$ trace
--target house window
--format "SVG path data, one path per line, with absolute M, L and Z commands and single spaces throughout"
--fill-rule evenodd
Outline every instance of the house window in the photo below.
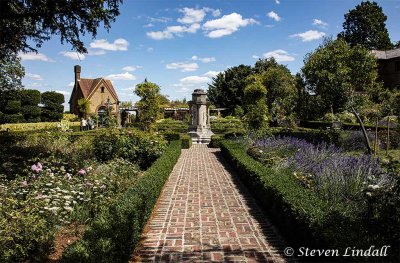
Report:
M 104 93 L 105 88 L 103 87 L 101 87 L 101 93 Z
M 395 61 L 395 72 L 400 72 L 400 61 Z

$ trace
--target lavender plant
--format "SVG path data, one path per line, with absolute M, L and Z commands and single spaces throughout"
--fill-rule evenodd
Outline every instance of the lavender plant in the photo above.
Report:
M 270 158 L 272 154 L 281 158 L 281 163 L 274 165 L 280 168 L 290 169 L 296 178 L 304 186 L 312 189 L 320 194 L 329 201 L 336 202 L 357 202 L 366 200 L 365 194 L 371 195 L 373 191 L 389 186 L 392 181 L 390 176 L 384 173 L 380 165 L 379 159 L 369 155 L 355 156 L 349 156 L 340 148 L 330 145 L 323 144 L 314 145 L 303 140 L 290 137 L 269 137 L 261 140 L 257 140 L 254 144 L 255 149 L 260 153 Z

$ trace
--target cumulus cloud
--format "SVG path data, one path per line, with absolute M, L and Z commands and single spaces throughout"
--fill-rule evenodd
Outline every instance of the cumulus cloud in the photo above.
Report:
M 278 14 L 273 11 L 269 11 L 271 12 L 267 13 L 267 16 L 272 19 L 278 22 L 279 20 L 280 22 L 281 18 Z
M 135 80 L 136 78 L 135 76 L 128 72 L 124 72 L 126 73 L 116 74 L 111 74 L 105 77 L 106 79 L 113 80 Z
M 22 61 L 27 60 L 36 60 L 48 62 L 53 62 L 55 61 L 51 59 L 44 54 L 40 53 L 30 52 L 26 53 L 20 52 L 19 51 L 18 56 Z
M 111 51 L 126 51 L 128 50 L 129 42 L 126 40 L 122 38 L 118 38 L 120 39 L 117 39 L 112 43 L 109 42 L 105 39 L 94 40 L 94 41 L 90 43 L 90 47 L 93 48 L 106 50 Z
M 182 36 L 183 33 L 196 33 L 199 28 L 200 28 L 200 24 L 196 23 L 195 23 L 188 26 L 183 26 L 179 25 L 175 26 L 170 26 L 165 29 L 166 30 L 161 31 L 157 31 L 147 32 L 147 36 L 155 40 L 171 39 L 175 36 Z
M 179 62 L 176 62 L 168 64 L 166 66 L 167 69 L 177 69 L 183 72 L 195 71 L 196 70 L 199 68 L 197 63 L 191 63 Z
M 181 18 L 177 19 L 178 22 L 185 24 L 199 23 L 199 22 L 203 21 L 203 20 L 206 15 L 206 11 L 203 9 L 199 9 L 189 8 L 185 7 L 185 8 L 179 10 L 180 12 L 184 14 L 185 15 Z
M 39 74 L 28 73 L 24 76 L 31 80 L 34 80 L 39 81 L 43 80 L 42 76 L 38 75 Z
M 60 54 L 73 60 L 83 60 L 85 59 L 85 55 L 81 53 L 79 53 L 75 51 L 64 51 L 60 52 Z
M 241 27 L 245 27 L 249 25 L 257 23 L 257 21 L 251 18 L 249 19 L 243 19 L 241 15 L 237 13 L 231 13 L 230 15 L 225 15 L 218 19 L 208 21 L 203 25 L 203 29 L 208 33 L 206 35 L 211 38 L 217 38 L 225 36 L 230 35 L 235 32 Z
M 203 76 L 190 76 L 180 79 L 180 83 L 183 83 L 181 84 L 191 86 L 201 84 L 205 84 L 210 81 L 210 78 Z
M 319 19 L 313 19 L 313 24 L 311 25 L 317 26 L 322 28 L 326 28 L 328 25 L 329 24 Z
M 294 61 L 295 59 L 294 57 L 290 55 L 287 51 L 280 49 L 272 51 L 263 54 L 264 57 L 267 58 L 272 58 L 272 57 L 278 62 L 287 62 Z
M 217 76 L 220 72 L 218 71 L 209 71 L 207 72 L 202 76 L 204 76 L 210 78 Z
M 201 58 L 197 56 L 192 56 L 192 60 L 200 61 L 204 63 L 208 63 L 216 61 L 217 60 L 213 57 L 207 57 Z
M 122 70 L 127 71 L 134 71 L 138 69 L 140 69 L 143 67 L 141 66 L 126 66 L 122 68 Z
M 301 33 L 294 34 L 289 36 L 292 38 L 298 38 L 302 39 L 303 42 L 307 42 L 320 39 L 326 35 L 324 32 L 322 32 L 315 30 L 308 30 L 308 31 Z
M 277 4 L 280 4 L 280 0 L 275 0 L 276 5 Z

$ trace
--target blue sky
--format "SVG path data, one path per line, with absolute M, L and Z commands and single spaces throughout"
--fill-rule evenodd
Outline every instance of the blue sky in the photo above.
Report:
M 68 102 L 74 79 L 73 66 L 77 64 L 82 66 L 81 78 L 105 77 L 112 80 L 121 101 L 138 101 L 133 92 L 135 85 L 142 82 L 145 78 L 161 86 L 161 93 L 169 95 L 170 99 L 189 98 L 194 88 L 206 88 L 215 74 L 230 67 L 242 64 L 253 65 L 258 58 L 274 56 L 280 63 L 287 65 L 294 75 L 302 68 L 304 55 L 315 49 L 322 41 L 323 37 L 336 36 L 342 29 L 344 14 L 361 2 L 353 0 L 281 0 L 191 1 L 125 0 L 120 9 L 120 13 L 109 32 L 100 27 L 96 39 L 86 36 L 82 38 L 89 49 L 89 54 L 78 54 L 72 50 L 69 44 L 61 44 L 59 38 L 55 36 L 38 50 L 40 54 L 20 54 L 26 73 L 23 83 L 25 87 L 45 91 L 52 90 L 64 93 Z M 388 18 L 387 27 L 392 41 L 400 41 L 400 0 L 395 0 L 377 1 Z

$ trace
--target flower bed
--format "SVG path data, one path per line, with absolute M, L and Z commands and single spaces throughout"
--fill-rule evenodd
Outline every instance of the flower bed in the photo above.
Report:
M 166 150 L 162 157 L 157 160 L 135 184 L 135 185 L 123 194 L 119 199 L 100 214 L 96 216 L 93 223 L 85 232 L 83 238 L 66 249 L 61 262 L 122 262 L 127 260 L 134 247 L 138 243 L 142 231 L 151 213 L 164 184 L 172 170 L 180 155 L 181 145 L 181 141 L 173 141 Z
M 135 131 L 124 132 L 116 131 L 98 131 L 95 136 L 82 134 L 78 136 L 71 136 L 64 133 L 52 132 L 13 134 L 7 134 L 1 137 L 0 144 L 0 158 L 2 162 L 0 173 L 0 236 L 0 262 L 18 262 L 26 260 L 43 261 L 52 249 L 54 236 L 60 228 L 64 228 L 70 225 L 91 224 L 94 217 L 108 207 L 136 182 L 141 167 L 146 168 L 162 155 L 166 148 L 166 143 L 161 137 Z M 102 159 L 101 156 L 106 156 L 110 153 L 111 158 Z
M 342 249 L 348 247 L 368 248 L 372 245 L 391 245 L 390 259 L 394 260 L 398 255 L 394 252 L 399 250 L 399 229 L 400 217 L 398 216 L 400 200 L 396 195 L 400 192 L 400 185 L 399 180 L 385 186 L 379 177 L 370 179 L 373 181 L 354 185 L 357 171 L 353 171 L 353 178 L 342 185 L 349 184 L 351 192 L 339 198 L 331 198 L 316 189 L 324 185 L 305 175 L 304 171 L 318 170 L 321 166 L 315 165 L 326 155 L 333 154 L 334 150 L 328 148 L 325 153 L 321 153 L 321 148 L 313 148 L 314 152 L 309 154 L 317 155 L 316 163 L 312 158 L 298 163 L 295 155 L 301 151 L 286 146 L 288 142 L 279 141 L 275 142 L 264 142 L 273 149 L 256 157 L 262 157 L 263 163 L 256 160 L 249 155 L 245 146 L 239 142 L 229 141 L 223 141 L 220 146 L 224 156 L 235 168 L 239 177 L 251 190 L 261 205 L 266 210 L 287 240 L 295 247 L 324 247 Z M 301 168 L 299 173 L 295 174 L 293 169 Z M 350 164 L 354 168 L 362 164 Z M 333 184 L 341 180 L 339 175 L 336 180 Z M 342 194 L 345 189 L 339 189 Z M 350 163 L 355 160 L 349 158 Z M 261 154 L 255 151 L 252 154 Z M 329 181 L 324 179 L 321 183 Z M 342 161 L 347 160 L 338 158 Z

